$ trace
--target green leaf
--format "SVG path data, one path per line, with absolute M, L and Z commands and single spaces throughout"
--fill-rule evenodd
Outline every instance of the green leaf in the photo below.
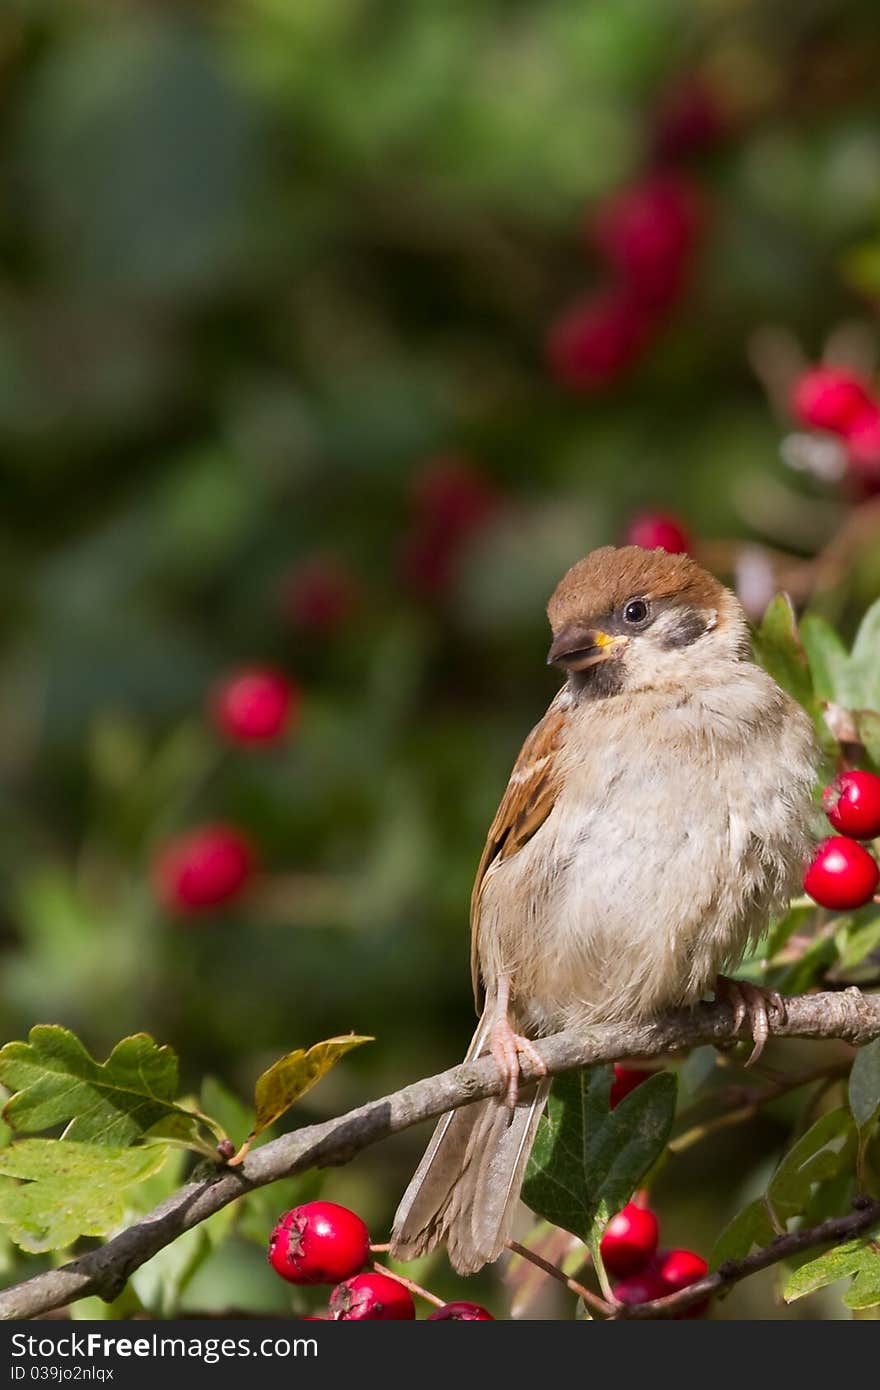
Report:
M 813 614 L 807 614 L 802 618 L 799 631 L 801 640 L 806 651 L 817 697 L 821 700 L 828 700 L 852 709 L 861 703 L 858 681 L 851 669 L 850 656 L 838 634 L 823 618 Z
M 850 1110 L 857 1126 L 861 1132 L 870 1127 L 880 1111 L 880 1038 L 858 1050 L 850 1074 L 848 1095 Z
M 769 1209 L 781 1224 L 803 1212 L 809 1200 L 814 1184 L 835 1176 L 853 1162 L 857 1144 L 855 1128 L 848 1108 L 841 1107 L 822 1116 L 800 1139 L 783 1158 L 768 1187 L 767 1198 Z
M 864 1259 L 857 1272 L 852 1286 L 844 1296 L 843 1303 L 851 1309 L 861 1309 L 880 1305 L 880 1253 L 877 1251 L 876 1236 L 866 1250 Z
M 760 627 L 754 635 L 754 645 L 758 659 L 771 676 L 801 704 L 815 714 L 817 709 L 807 657 L 799 637 L 794 609 L 788 595 L 780 593 L 772 599 L 765 612 Z
M 840 953 L 840 962 L 835 971 L 835 976 L 860 964 L 880 946 L 880 916 L 870 921 L 847 930 Z
M 859 737 L 876 769 L 880 769 L 880 713 L 873 710 L 860 709 L 855 712 L 856 725 Z
M 168 1150 L 158 1145 L 130 1148 L 52 1139 L 27 1139 L 0 1150 L 0 1175 L 19 1182 L 3 1182 L 0 1221 L 8 1226 L 11 1239 L 31 1254 L 66 1248 L 80 1236 L 104 1236 L 122 1223 L 125 1211 L 124 1190 L 156 1173 L 166 1161 Z
M 129 1145 L 173 1118 L 177 1128 L 176 1139 L 191 1131 L 194 1116 L 174 1102 L 178 1087 L 178 1061 L 171 1047 L 159 1046 L 148 1034 L 135 1034 L 118 1043 L 105 1063 L 97 1063 L 73 1033 L 58 1025 L 39 1025 L 30 1030 L 29 1042 L 12 1042 L 0 1049 L 0 1080 L 15 1092 L 2 1113 L 14 1130 L 32 1133 L 66 1124 L 65 1139 L 116 1146 Z
M 857 1273 L 864 1265 L 866 1254 L 870 1252 L 866 1243 L 869 1238 L 864 1236 L 834 1248 L 815 1258 L 807 1261 L 792 1272 L 783 1285 L 782 1294 L 786 1302 L 792 1302 L 844 1277 Z
M 858 707 L 865 706 L 872 709 L 880 709 L 880 600 L 877 600 L 867 611 L 859 627 L 852 650 L 851 664 L 861 697 L 853 703 Z
M 297 1049 L 280 1058 L 258 1078 L 255 1089 L 256 1124 L 230 1163 L 234 1165 L 241 1162 L 257 1137 L 280 1117 L 349 1051 L 374 1039 L 367 1036 L 350 1034 L 323 1041 L 307 1049 Z
M 639 1183 L 663 1152 L 671 1131 L 676 1105 L 676 1078 L 669 1072 L 657 1073 L 626 1097 L 612 1112 L 608 1108 L 611 1068 L 602 1067 L 557 1078 L 538 1131 L 523 1186 L 523 1199 L 538 1215 L 589 1242 L 626 1203 Z
M 731 1220 L 718 1237 L 710 1258 L 710 1268 L 714 1270 L 727 1260 L 744 1258 L 754 1248 L 764 1248 L 773 1240 L 777 1233 L 774 1228 L 764 1198 L 758 1198 L 747 1205 Z

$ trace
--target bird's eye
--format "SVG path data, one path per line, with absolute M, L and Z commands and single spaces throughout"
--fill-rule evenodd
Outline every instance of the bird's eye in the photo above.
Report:
M 648 614 L 648 605 L 643 599 L 632 599 L 625 604 L 623 611 L 623 617 L 625 622 L 632 624 L 638 624 L 644 621 Z

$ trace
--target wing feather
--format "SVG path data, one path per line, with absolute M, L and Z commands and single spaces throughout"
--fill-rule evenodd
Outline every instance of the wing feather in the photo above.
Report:
M 504 794 L 490 828 L 478 868 L 471 898 L 471 966 L 475 999 L 480 1010 L 480 978 L 478 952 L 478 930 L 482 889 L 488 872 L 494 864 L 511 858 L 532 838 L 553 810 L 558 792 L 559 778 L 558 752 L 568 718 L 569 696 L 564 687 L 526 739 L 512 771 Z

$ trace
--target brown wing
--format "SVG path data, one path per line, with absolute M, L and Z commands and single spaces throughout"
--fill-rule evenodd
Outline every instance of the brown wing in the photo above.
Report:
M 485 877 L 492 864 L 508 859 L 529 841 L 552 811 L 557 796 L 559 763 L 556 755 L 568 716 L 567 697 L 563 689 L 552 703 L 544 716 L 527 737 L 511 773 L 508 784 L 490 828 L 477 872 L 471 898 L 471 966 L 475 1001 L 480 1012 L 480 987 L 477 932 L 480 910 L 481 892 Z

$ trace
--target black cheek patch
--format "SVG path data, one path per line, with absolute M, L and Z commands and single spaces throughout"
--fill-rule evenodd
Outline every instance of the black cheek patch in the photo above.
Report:
M 689 646 L 705 633 L 709 626 L 709 620 L 706 614 L 694 610 L 684 611 L 677 615 L 675 624 L 664 636 L 662 643 L 663 650 L 671 650 Z
M 619 694 L 623 688 L 624 678 L 623 664 L 618 658 L 612 658 L 597 663 L 581 672 L 572 672 L 569 680 L 579 696 L 589 699 L 603 699 Z

